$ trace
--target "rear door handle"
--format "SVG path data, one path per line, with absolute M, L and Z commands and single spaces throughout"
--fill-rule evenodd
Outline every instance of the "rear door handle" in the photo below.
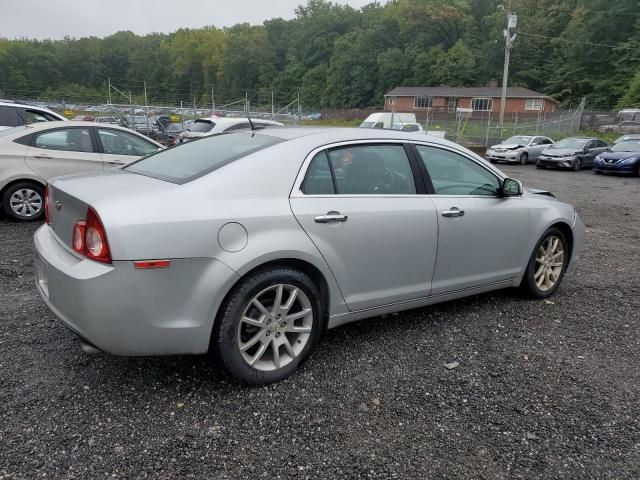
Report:
M 347 222 L 348 216 L 335 211 L 331 211 L 324 215 L 317 216 L 313 219 L 317 223 L 330 223 Z
M 43 159 L 51 159 L 54 157 L 44 154 L 36 154 L 38 155 L 33 155 L 34 158 Z
M 453 207 L 449 210 L 447 210 L 442 212 L 442 216 L 447 217 L 460 217 L 464 216 L 465 212 L 461 210 L 456 207 Z

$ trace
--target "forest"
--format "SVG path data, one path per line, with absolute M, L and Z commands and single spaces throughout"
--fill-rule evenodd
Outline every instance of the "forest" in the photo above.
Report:
M 383 94 L 395 86 L 479 86 L 501 81 L 504 55 L 504 31 L 507 11 L 518 14 L 518 27 L 511 58 L 509 86 L 522 86 L 551 95 L 567 105 L 586 97 L 590 109 L 610 109 L 640 105 L 640 1 L 632 0 L 396 0 L 372 3 L 358 10 L 324 0 L 310 0 L 296 9 L 293 19 L 273 18 L 260 25 L 240 24 L 223 28 L 180 29 L 174 32 L 139 35 L 124 30 L 104 38 L 65 38 L 61 40 L 0 39 L 0 97 L 65 98 L 97 102 L 106 102 L 108 78 L 121 92 L 140 98 L 146 85 L 149 102 L 172 104 L 180 101 L 211 102 L 212 89 L 217 103 L 232 102 L 248 95 L 254 103 L 267 102 L 273 91 L 281 103 L 300 95 L 302 104 L 311 107 L 358 108 L 383 104 Z

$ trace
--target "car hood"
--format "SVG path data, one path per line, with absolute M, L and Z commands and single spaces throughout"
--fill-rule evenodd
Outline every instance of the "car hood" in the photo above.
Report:
M 606 160 L 620 160 L 637 157 L 640 157 L 640 152 L 626 152 L 621 151 L 617 152 L 604 152 L 598 156 Z
M 580 150 L 569 148 L 559 148 L 553 149 L 549 148 L 551 149 L 547 149 L 542 152 L 543 155 L 555 156 L 559 157 L 562 156 L 566 156 L 575 155 L 583 152 Z
M 491 148 L 495 150 L 512 150 L 522 148 L 524 147 L 524 145 L 518 144 L 497 144 L 499 145 L 495 145 Z

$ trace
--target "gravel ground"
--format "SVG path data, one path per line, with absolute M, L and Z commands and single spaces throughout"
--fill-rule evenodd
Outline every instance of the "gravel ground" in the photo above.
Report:
M 32 234 L 37 225 L 0 221 L 0 478 L 276 478 L 612 478 L 640 478 L 640 281 L 640 178 L 598 177 L 590 173 L 538 171 L 532 166 L 507 166 L 502 169 L 530 186 L 548 189 L 577 206 L 588 228 L 586 250 L 577 270 L 549 302 L 525 300 L 505 291 L 353 324 L 330 331 L 300 372 L 282 383 L 259 389 L 235 386 L 204 357 L 130 358 L 84 355 L 71 333 L 59 324 L 38 299 L 32 280 Z M 458 361 L 459 367 L 448 371 L 443 364 Z

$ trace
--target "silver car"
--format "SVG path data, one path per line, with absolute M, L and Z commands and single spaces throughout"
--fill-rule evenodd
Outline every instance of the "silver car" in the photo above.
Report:
M 502 162 L 526 164 L 532 161 L 536 161 L 542 151 L 550 147 L 554 142 L 550 138 L 542 136 L 513 136 L 501 143 L 488 148 L 486 152 L 486 157 L 491 163 Z
M 100 350 L 120 355 L 199 354 L 212 351 L 231 374 L 248 383 L 262 384 L 286 378 L 306 358 L 325 328 L 333 328 L 352 321 L 509 287 L 519 287 L 537 299 L 552 295 L 581 252 L 585 229 L 574 208 L 539 190 L 528 190 L 470 151 L 444 139 L 389 130 L 301 128 L 278 128 L 212 136 L 146 157 L 119 170 L 53 179 L 48 186 L 46 223 L 35 233 L 37 289 L 45 303 L 90 351 Z
M 30 125 L 20 126 L 0 131 L 0 201 L 5 214 L 19 221 L 39 220 L 44 216 L 43 201 L 45 184 L 48 179 L 62 175 L 95 171 L 100 171 L 127 163 L 163 148 L 160 144 L 128 129 L 113 125 L 78 121 L 51 121 Z

